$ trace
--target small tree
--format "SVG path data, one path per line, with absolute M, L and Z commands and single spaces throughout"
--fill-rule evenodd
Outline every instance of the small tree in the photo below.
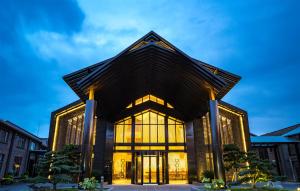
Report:
M 226 144 L 228 145 L 224 145 L 223 152 L 223 157 L 225 170 L 228 172 L 232 170 L 234 171 L 233 177 L 233 181 L 236 182 L 238 181 L 238 173 L 240 169 L 243 165 L 243 162 L 245 162 L 245 153 L 241 151 L 239 147 L 237 145 L 233 144 Z
M 245 167 L 239 174 L 242 178 L 242 182 L 251 182 L 253 188 L 257 187 L 256 186 L 256 183 L 260 181 L 267 181 L 271 179 L 271 174 L 272 166 L 270 162 L 266 160 L 262 160 L 258 158 L 255 152 L 248 152 L 246 155 L 246 160 L 249 164 L 249 166 Z
M 73 179 L 74 180 L 78 181 L 79 176 L 81 172 L 80 165 L 80 158 L 81 154 L 79 146 L 77 145 L 69 144 L 71 145 L 66 145 L 62 151 L 62 154 L 66 156 L 70 161 L 71 162 L 67 164 L 72 167 L 71 168 L 69 172 Z
M 48 179 L 53 185 L 53 189 L 56 190 L 57 183 L 64 182 L 70 182 L 81 173 L 79 164 L 80 160 L 80 152 L 79 152 L 77 147 L 73 145 L 66 145 L 63 149 L 63 150 L 58 152 L 54 151 L 52 151 L 45 153 L 44 157 L 40 158 L 38 165 L 38 177 L 34 177 L 38 180 L 42 180 L 41 177 L 45 179 L 49 178 Z

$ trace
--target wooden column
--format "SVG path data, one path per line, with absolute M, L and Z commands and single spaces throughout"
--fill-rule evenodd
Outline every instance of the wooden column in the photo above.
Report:
M 210 107 L 210 123 L 211 129 L 212 147 L 213 153 L 214 169 L 214 173 L 216 178 L 219 179 L 223 179 L 225 182 L 225 172 L 223 163 L 223 159 L 221 149 L 221 134 L 219 122 L 219 117 L 218 102 L 219 101 L 215 100 L 215 96 L 214 93 L 211 89 L 209 105 Z
M 83 139 L 81 154 L 81 158 L 82 172 L 83 177 L 89 177 L 91 173 L 91 169 L 92 145 L 92 140 L 94 129 L 94 118 L 96 105 L 96 101 L 94 99 L 94 92 L 93 88 L 90 88 L 89 95 L 89 100 L 86 101 L 85 114 L 84 122 Z

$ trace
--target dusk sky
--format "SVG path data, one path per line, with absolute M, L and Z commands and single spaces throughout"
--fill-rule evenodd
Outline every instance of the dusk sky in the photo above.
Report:
M 79 98 L 63 80 L 62 76 L 115 55 L 151 30 L 156 32 L 187 54 L 193 57 L 241 76 L 242 80 L 222 99 L 248 112 L 251 132 L 257 135 L 300 123 L 300 1 L 265 0 L 183 1 L 141 1 L 116 1 L 84 0 L 80 1 L 58 0 L 3 0 L 0 7 L 0 118 L 10 121 L 41 137 L 48 137 L 48 132 L 51 112 Z

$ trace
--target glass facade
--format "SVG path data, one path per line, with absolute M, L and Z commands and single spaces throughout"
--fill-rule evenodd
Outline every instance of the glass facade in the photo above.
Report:
M 193 120 L 192 133 L 188 130 L 183 121 L 177 118 L 177 112 L 174 107 L 164 100 L 150 94 L 133 101 L 120 115 L 126 116 L 110 125 L 110 130 L 103 131 L 104 135 L 99 134 L 106 144 L 105 148 L 102 150 L 105 151 L 104 168 L 109 169 L 110 182 L 114 184 L 166 184 L 187 183 L 190 176 L 201 178 L 203 171 L 208 170 L 213 171 L 213 166 L 214 162 L 213 157 L 210 121 L 208 113 L 197 119 Z M 73 144 L 80 145 L 83 137 L 84 107 L 80 106 L 78 110 L 67 112 L 61 116 L 58 125 L 58 130 L 57 148 L 60 149 L 66 144 Z M 219 113 L 219 121 L 222 145 L 234 143 L 242 147 L 240 122 L 238 116 L 220 108 Z M 98 139 L 98 146 L 96 139 L 96 130 L 102 127 L 95 124 L 93 139 L 92 141 L 96 152 L 92 152 L 92 157 L 91 162 L 93 170 L 99 168 L 101 165 L 93 163 L 99 161 L 99 151 L 101 147 Z M 150 101 L 158 105 L 154 105 L 144 104 Z M 187 158 L 195 156 L 193 163 Z M 2 140 L 6 139 L 5 133 L 3 133 Z M 153 106 L 154 109 L 146 109 Z M 103 127 L 107 128 L 105 124 L 103 123 Z M 192 137 L 194 143 L 190 142 Z M 189 152 L 194 152 L 191 156 Z M 109 142 L 110 146 L 106 146 Z
M 73 144 L 77 145 L 81 144 L 82 140 L 83 127 L 84 117 L 84 113 L 69 117 L 67 120 L 67 126 L 65 140 L 66 144 Z
M 142 97 L 137 99 L 132 103 L 131 103 L 125 108 L 129 109 L 127 108 L 132 108 L 134 104 L 135 106 L 138 105 L 139 105 L 146 102 L 151 101 L 161 105 L 165 105 L 166 103 L 166 107 L 169 108 L 173 109 L 174 108 L 171 104 L 166 102 L 162 99 L 150 94 L 146 95 Z
M 171 183 L 187 183 L 187 170 L 188 172 L 187 163 L 185 128 L 184 123 L 180 120 L 161 112 L 150 109 L 135 113 L 130 116 L 116 122 L 114 126 L 114 143 L 112 184 L 127 184 L 131 183 L 142 184 L 161 184 L 170 182 Z M 139 105 L 148 101 L 152 101 L 158 104 L 163 105 L 168 108 L 174 107 L 169 104 L 169 105 L 163 100 L 152 95 L 147 95 L 138 99 L 132 104 L 126 107 L 129 108 Z

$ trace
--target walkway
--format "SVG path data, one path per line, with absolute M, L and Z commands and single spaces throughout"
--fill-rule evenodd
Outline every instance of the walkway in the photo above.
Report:
M 191 189 L 191 185 L 155 185 L 113 185 L 113 191 L 190 191 Z

